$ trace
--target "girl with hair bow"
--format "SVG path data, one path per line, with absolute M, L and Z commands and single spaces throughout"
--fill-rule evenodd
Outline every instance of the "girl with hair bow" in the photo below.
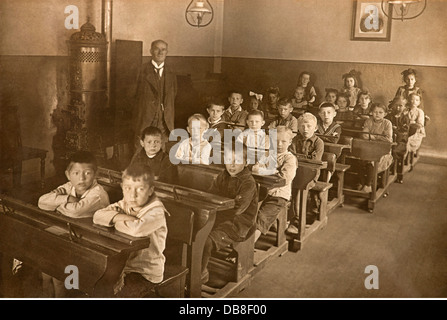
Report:
M 416 78 L 416 72 L 414 69 L 410 68 L 401 72 L 402 78 L 402 79 L 405 83 L 405 85 L 399 87 L 395 95 L 395 99 L 400 97 L 410 102 L 409 98 L 411 94 L 415 93 L 421 96 L 421 101 L 422 99 L 422 91 L 416 84 L 417 79 Z M 423 105 L 422 103 L 419 107 L 420 109 L 424 109 Z
M 255 110 L 261 111 L 264 116 L 263 110 L 262 112 L 261 108 L 261 105 L 263 97 L 263 95 L 262 94 L 258 94 L 252 91 L 250 91 L 249 94 L 250 97 L 248 109 L 249 112 Z

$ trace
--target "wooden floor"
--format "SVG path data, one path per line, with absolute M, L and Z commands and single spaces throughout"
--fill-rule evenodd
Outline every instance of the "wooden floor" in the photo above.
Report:
M 364 208 L 363 200 L 349 199 L 344 207 L 336 209 L 329 217 L 327 227 L 311 237 L 299 253 L 288 252 L 265 265 L 255 276 L 248 287 L 233 297 L 240 298 L 434 298 L 447 298 L 447 166 L 441 166 L 419 163 L 414 171 L 405 175 L 403 184 L 394 183 L 391 187 L 389 197 L 379 201 L 373 214 L 368 213 Z M 377 266 L 379 273 L 379 289 L 365 289 L 364 282 L 366 277 L 365 268 L 369 265 Z M 37 184 L 28 186 L 19 191 L 16 195 L 33 202 L 37 201 L 39 190 Z M 38 285 L 34 276 L 29 282 L 30 286 L 17 293 L 16 297 L 39 297 Z
M 360 203 L 348 199 L 345 207 L 339 208 L 330 215 L 327 227 L 309 239 L 302 251 L 296 253 L 288 252 L 267 266 L 254 278 L 249 287 L 234 297 L 241 298 L 432 298 L 447 297 L 447 166 L 443 167 L 419 163 L 414 171 L 405 175 L 404 184 L 392 184 L 388 198 L 384 198 L 379 201 L 373 214 L 359 208 Z M 379 289 L 366 289 L 364 283 L 367 276 L 364 269 L 369 265 L 377 266 L 379 273 Z

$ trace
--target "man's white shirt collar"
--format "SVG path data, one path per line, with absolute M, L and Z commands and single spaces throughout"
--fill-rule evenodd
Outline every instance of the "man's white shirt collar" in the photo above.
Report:
M 160 65 L 156 65 L 158 64 L 153 60 L 151 60 L 151 62 L 155 68 L 159 69 L 160 71 L 160 76 L 162 76 L 164 70 L 164 66 L 165 62 L 163 61 Z

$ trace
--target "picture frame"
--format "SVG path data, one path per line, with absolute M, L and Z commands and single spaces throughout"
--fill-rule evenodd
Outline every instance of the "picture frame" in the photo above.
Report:
M 357 0 L 353 2 L 352 28 L 351 29 L 351 40 L 359 41 L 390 41 L 392 14 L 392 4 L 390 4 L 386 1 L 373 1 Z

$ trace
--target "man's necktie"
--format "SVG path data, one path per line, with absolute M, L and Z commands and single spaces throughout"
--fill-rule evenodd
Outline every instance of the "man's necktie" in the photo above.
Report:
M 161 69 L 164 67 L 156 68 L 158 67 L 154 67 L 154 69 L 160 79 L 161 76 Z

